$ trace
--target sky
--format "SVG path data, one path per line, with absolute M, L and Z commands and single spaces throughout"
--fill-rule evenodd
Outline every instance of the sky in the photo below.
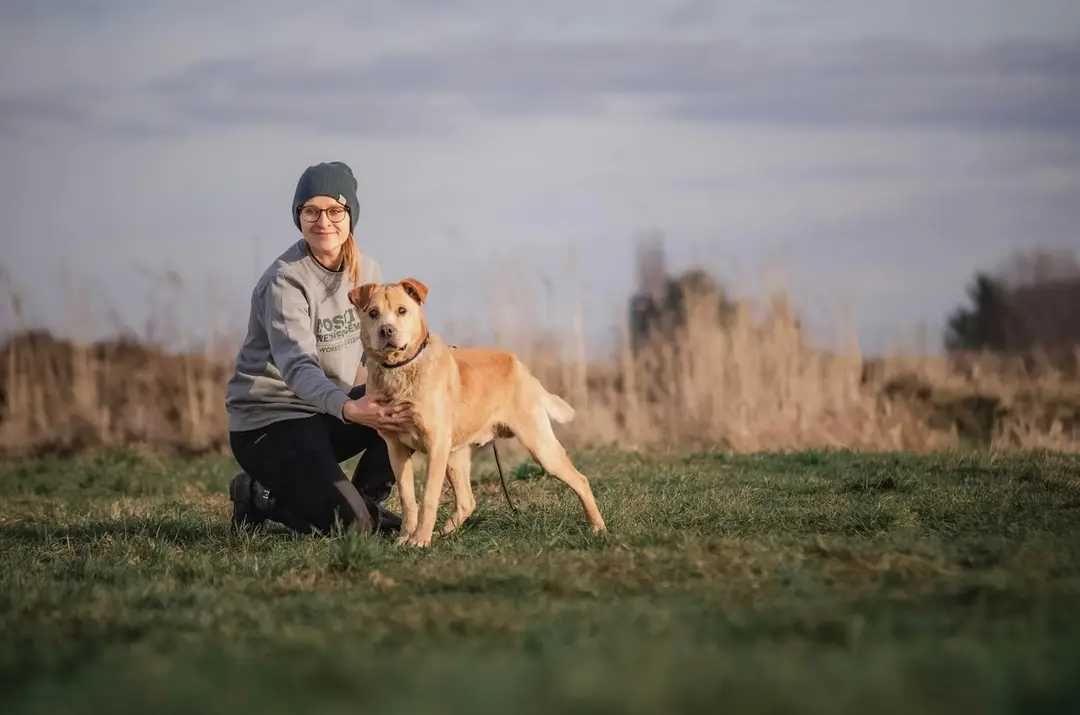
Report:
M 487 340 L 535 329 L 568 330 L 579 318 L 594 354 L 614 342 L 635 282 L 635 248 L 644 236 L 662 235 L 671 271 L 703 266 L 739 295 L 758 298 L 785 289 L 818 336 L 854 329 L 867 353 L 885 351 L 921 336 L 936 350 L 946 314 L 964 302 L 965 288 L 976 270 L 994 270 L 1013 252 L 1038 247 L 1080 250 L 1080 2 L 1031 0 L 751 2 L 518 2 L 490 0 L 338 3 L 7 0 L 0 5 L 0 211 L 7 218 L 0 261 L 0 331 L 35 326 L 84 340 L 125 332 L 179 346 L 242 333 L 256 276 L 299 236 L 288 212 L 296 180 L 308 164 L 339 159 L 351 165 L 359 181 L 358 241 L 390 280 L 413 275 L 429 285 L 432 323 L 451 338 Z

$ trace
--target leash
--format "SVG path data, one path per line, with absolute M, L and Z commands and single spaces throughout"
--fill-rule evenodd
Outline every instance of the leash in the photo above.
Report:
M 492 444 L 493 452 L 499 475 L 503 493 L 508 504 L 513 512 L 518 513 L 519 511 L 512 500 L 505 480 L 495 440 L 492 440 Z

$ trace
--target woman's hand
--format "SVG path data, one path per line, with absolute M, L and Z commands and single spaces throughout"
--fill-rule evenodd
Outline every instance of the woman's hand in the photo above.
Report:
M 342 412 L 345 420 L 351 422 L 371 427 L 382 432 L 402 432 L 407 431 L 414 426 L 413 403 L 382 403 L 365 396 L 359 399 L 345 401 Z

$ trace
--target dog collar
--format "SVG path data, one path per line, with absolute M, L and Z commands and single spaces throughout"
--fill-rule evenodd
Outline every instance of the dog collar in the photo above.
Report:
M 420 347 L 414 355 L 399 363 L 386 363 L 380 362 L 380 364 L 383 368 L 390 369 L 400 368 L 412 362 L 425 350 L 429 343 L 430 333 L 424 337 L 425 338 Z

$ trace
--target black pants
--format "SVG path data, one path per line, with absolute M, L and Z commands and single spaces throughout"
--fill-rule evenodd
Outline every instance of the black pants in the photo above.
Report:
M 373 521 L 366 501 L 374 503 L 386 498 L 394 479 L 385 442 L 373 428 L 344 422 L 336 417 L 321 414 L 305 418 L 283 420 L 259 429 L 230 432 L 230 444 L 235 457 L 244 471 L 269 490 L 275 501 L 274 511 L 267 516 L 297 531 L 327 533 L 336 523 L 369 530 Z M 349 482 L 340 467 L 340 462 L 364 452 Z M 348 395 L 356 400 L 364 395 L 365 385 L 354 388 Z

